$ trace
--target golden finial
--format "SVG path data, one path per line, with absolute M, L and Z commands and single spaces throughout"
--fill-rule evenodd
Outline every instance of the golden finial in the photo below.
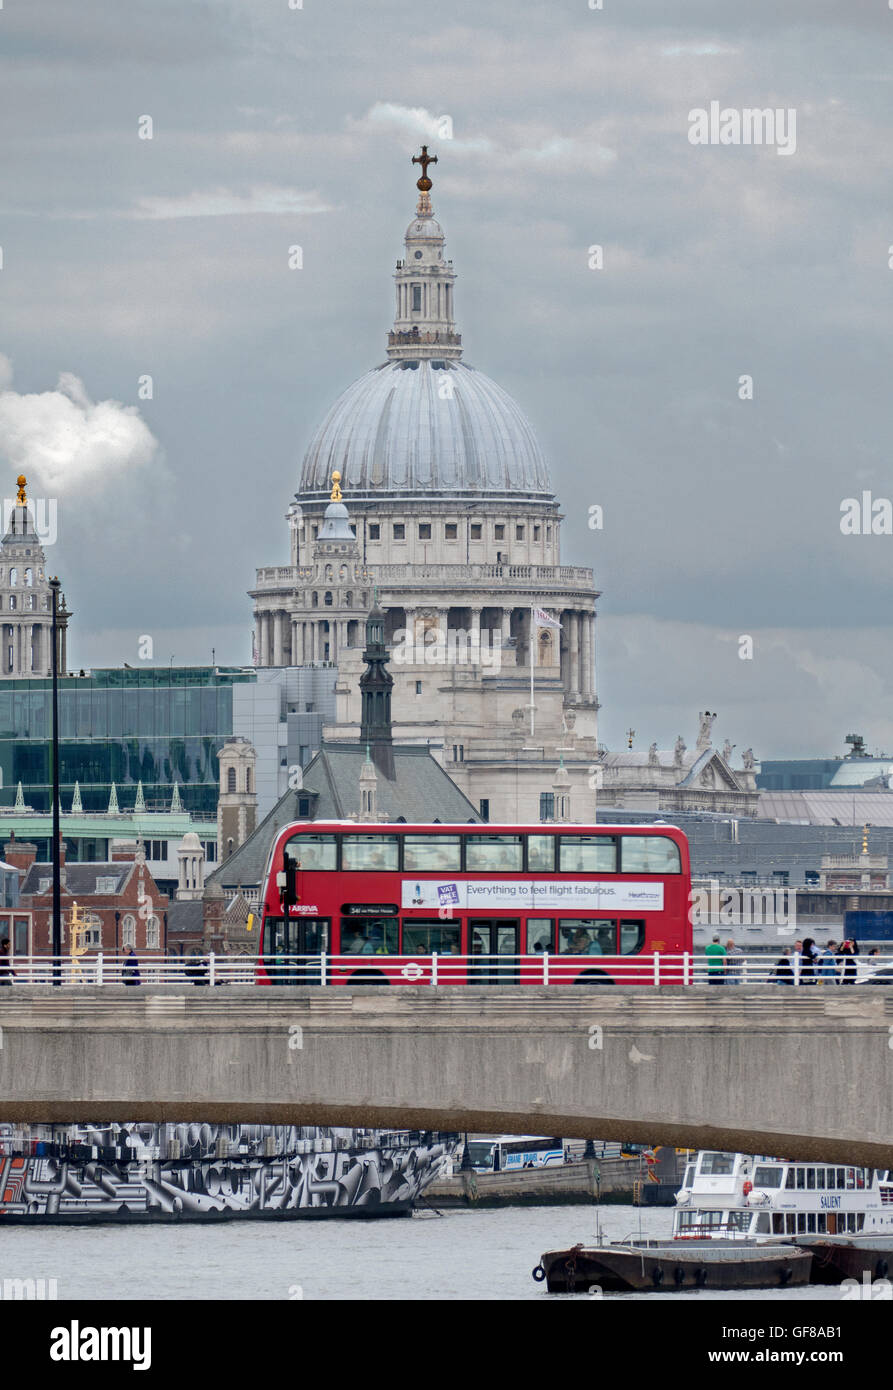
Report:
M 18 492 L 17 497 L 17 504 L 23 506 L 27 505 L 26 488 L 26 479 L 25 475 L 19 475 L 17 479 Z
M 333 502 L 342 502 L 342 494 L 340 486 L 341 473 L 337 470 L 332 471 L 332 483 L 333 483 L 330 500 Z
M 866 824 L 863 828 L 862 849 L 862 855 L 868 855 L 868 849 L 869 827 Z
M 428 165 L 439 161 L 437 156 L 429 156 L 427 150 L 427 145 L 423 145 L 421 149 L 421 155 L 412 157 L 412 163 L 421 165 L 422 169 L 422 177 L 417 180 L 417 187 L 421 193 L 427 193 L 432 189 L 432 180 L 427 176 Z

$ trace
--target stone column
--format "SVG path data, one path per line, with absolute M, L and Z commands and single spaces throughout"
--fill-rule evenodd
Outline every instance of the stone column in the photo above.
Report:
M 405 619 L 405 629 L 408 635 L 406 639 L 407 647 L 411 642 L 413 646 L 408 650 L 407 655 L 411 655 L 413 660 L 415 660 L 415 655 L 417 608 L 404 607 Z
M 282 638 L 283 636 L 283 623 L 284 615 L 278 612 L 272 615 L 273 633 L 273 654 L 272 665 L 276 667 L 282 666 L 283 646 Z
M 584 667 L 582 675 L 583 697 L 588 701 L 592 699 L 594 688 L 594 639 L 592 614 L 583 614 L 583 653 Z
M 503 608 L 501 622 L 501 637 L 502 645 L 506 646 L 511 637 L 511 624 L 512 610 Z
M 578 698 L 581 693 L 580 680 L 580 614 L 575 611 L 568 614 L 569 624 L 569 693 L 572 698 Z

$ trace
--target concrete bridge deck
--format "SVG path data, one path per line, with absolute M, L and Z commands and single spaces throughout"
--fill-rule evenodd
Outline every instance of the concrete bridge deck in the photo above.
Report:
M 0 996 L 0 1119 L 30 1121 L 130 1120 L 208 1120 L 551 1134 L 728 1149 L 893 1168 L 893 991 L 885 987 L 789 989 L 447 988 L 160 988 L 13 986 Z

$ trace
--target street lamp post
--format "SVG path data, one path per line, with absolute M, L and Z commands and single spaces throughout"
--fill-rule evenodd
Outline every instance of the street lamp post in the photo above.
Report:
M 60 582 L 57 576 L 50 580 L 52 598 L 51 663 L 52 685 L 52 912 L 52 952 L 53 960 L 52 979 L 55 986 L 61 985 L 61 875 L 60 830 L 59 748 L 58 733 L 58 606 Z

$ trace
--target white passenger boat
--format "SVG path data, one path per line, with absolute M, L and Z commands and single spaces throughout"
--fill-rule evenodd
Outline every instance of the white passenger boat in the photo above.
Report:
M 701 1151 L 687 1167 L 675 1202 L 673 1239 L 709 1239 L 796 1238 L 830 1236 L 893 1236 L 893 1173 L 852 1165 L 792 1161 L 734 1153 Z
M 852 1165 L 792 1161 L 704 1150 L 687 1166 L 676 1200 L 672 1236 L 667 1240 L 638 1239 L 545 1252 L 533 1273 L 552 1292 L 575 1292 L 598 1285 L 602 1290 L 787 1288 L 808 1283 L 833 1283 L 866 1277 L 885 1280 L 893 1267 L 893 1173 Z

